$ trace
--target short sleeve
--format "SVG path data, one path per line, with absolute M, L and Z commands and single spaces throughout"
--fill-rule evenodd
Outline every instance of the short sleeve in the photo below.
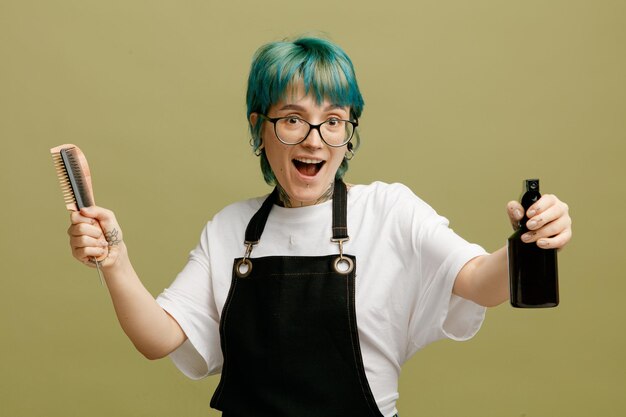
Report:
M 208 247 L 208 233 L 209 223 L 202 233 L 200 241 L 196 248 L 191 252 L 187 263 L 170 287 L 157 297 L 157 301 L 161 307 L 177 321 L 187 336 L 187 341 L 176 350 L 170 354 L 170 358 L 179 369 L 187 376 L 193 379 L 199 379 L 211 374 L 219 373 L 223 362 L 220 346 L 219 331 L 219 317 L 214 299 L 210 273 L 210 263 Z
M 485 255 L 486 251 L 478 245 L 469 243 L 450 229 L 448 220 L 430 209 L 427 216 L 413 220 L 412 229 L 415 249 L 419 255 L 420 286 L 417 304 L 410 321 L 411 347 L 411 354 L 430 343 L 443 338 L 449 338 L 455 340 L 468 340 L 476 334 L 483 322 L 486 309 L 475 303 L 452 294 L 454 283 L 459 272 L 466 263 L 477 256 Z

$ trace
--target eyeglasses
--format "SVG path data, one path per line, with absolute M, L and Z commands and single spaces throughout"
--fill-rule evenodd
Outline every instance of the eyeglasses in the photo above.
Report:
M 275 118 L 271 118 L 262 114 L 260 116 L 273 124 L 275 133 L 279 141 L 287 145 L 296 145 L 304 141 L 308 136 L 312 129 L 316 129 L 324 143 L 331 147 L 341 147 L 348 143 L 354 135 L 355 130 L 358 125 L 358 121 L 352 121 L 335 118 L 331 118 L 319 124 L 314 125 L 305 120 L 295 116 L 291 116 Z

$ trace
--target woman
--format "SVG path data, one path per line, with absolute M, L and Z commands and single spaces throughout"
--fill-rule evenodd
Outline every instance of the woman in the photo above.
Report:
M 221 372 L 221 380 L 210 404 L 228 416 L 394 416 L 400 366 L 421 347 L 444 336 L 461 341 L 473 337 L 483 321 L 485 307 L 498 305 L 508 299 L 506 247 L 491 254 L 453 234 L 445 220 L 403 185 L 378 183 L 346 187 L 341 179 L 359 143 L 357 128 L 363 105 L 351 61 L 339 47 L 322 39 L 304 38 L 289 42 L 275 42 L 259 48 L 252 62 L 247 94 L 248 116 L 254 151 L 259 156 L 265 181 L 277 187 L 269 196 L 236 203 L 220 211 L 206 226 L 183 271 L 156 301 L 145 289 L 131 266 L 120 228 L 112 211 L 93 206 L 71 215 L 70 242 L 75 258 L 88 264 L 98 257 L 121 325 L 138 350 L 151 360 L 169 355 L 182 372 L 194 379 Z M 571 223 L 567 206 L 552 195 L 544 195 L 528 212 L 530 233 L 524 239 L 543 248 L 561 248 L 571 239 Z M 516 225 L 525 212 L 518 202 L 508 203 L 510 221 Z

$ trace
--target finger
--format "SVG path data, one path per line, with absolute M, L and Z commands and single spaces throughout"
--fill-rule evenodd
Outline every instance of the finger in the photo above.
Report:
M 518 229 L 520 220 L 524 217 L 524 210 L 522 206 L 519 202 L 515 201 L 510 201 L 507 205 L 507 213 L 509 217 L 510 222 L 514 229 Z
M 94 237 L 83 234 L 70 237 L 70 248 L 71 246 L 73 256 L 82 262 L 87 263 L 96 259 L 101 261 L 107 258 L 109 254 L 109 245 L 102 232 L 100 229 L 83 223 L 71 226 L 76 229 L 85 228 L 90 228 L 93 232 L 98 234 L 98 237 Z
M 84 263 L 88 263 L 91 259 L 105 257 L 108 253 L 108 248 L 96 247 L 82 247 L 80 248 L 72 248 L 72 253 L 75 258 Z
M 525 242 L 536 242 L 544 238 L 551 238 L 556 236 L 571 228 L 571 222 L 569 217 L 560 217 L 555 220 L 536 230 L 532 230 L 528 232 L 523 234 L 521 238 Z
M 547 238 L 543 238 L 537 241 L 537 245 L 543 249 L 560 249 L 564 247 L 571 239 L 572 235 L 572 229 L 567 229 L 555 237 Z
M 97 206 L 90 206 L 88 207 L 84 207 L 80 209 L 80 215 L 84 216 L 88 218 L 94 219 L 101 223 L 106 222 L 112 223 L 111 222 L 117 223 L 115 217 L 114 213 L 110 210 Z
M 527 217 L 531 218 L 547 210 L 554 205 L 563 204 L 555 195 L 549 194 L 544 194 L 540 199 L 529 207 L 527 213 Z
M 71 213 L 70 211 L 70 219 L 72 224 L 84 223 L 91 224 L 96 224 L 96 220 L 92 218 L 84 216 L 80 212 L 76 211 L 72 211 Z
M 539 211 L 535 211 L 535 216 L 529 216 L 529 219 L 526 225 L 529 230 L 537 230 L 558 219 L 564 218 L 571 222 L 568 212 L 568 208 L 566 204 L 559 201 L 557 203 L 549 206 L 541 206 Z
M 77 223 L 79 224 L 74 224 L 69 227 L 67 233 L 72 237 L 76 237 L 86 235 L 94 238 L 98 238 L 103 236 L 103 231 L 99 225 L 95 225 L 84 223 Z
M 70 239 L 70 246 L 73 248 L 96 247 L 100 247 L 103 248 L 108 247 L 108 243 L 102 234 L 99 237 L 95 238 L 91 236 L 84 235 L 76 236 L 72 236 Z

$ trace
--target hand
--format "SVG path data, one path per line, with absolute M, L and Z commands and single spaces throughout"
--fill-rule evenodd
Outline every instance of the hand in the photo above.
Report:
M 569 242 L 572 236 L 572 221 L 568 212 L 569 209 L 567 204 L 559 200 L 555 195 L 545 194 L 529 208 L 527 213 L 528 221 L 525 226 L 529 229 L 529 232 L 522 234 L 522 240 L 527 243 L 534 242 L 540 247 L 546 249 L 561 249 Z M 519 229 L 519 222 L 524 216 L 524 210 L 521 204 L 516 201 L 512 201 L 507 204 L 507 210 L 511 223 L 515 229 Z
M 90 266 L 95 267 L 95 259 L 97 259 L 103 269 L 115 264 L 118 259 L 122 249 L 125 249 L 122 239 L 122 232 L 112 211 L 96 206 L 82 208 L 79 212 L 74 212 L 70 213 L 71 225 L 68 230 L 73 257 L 83 263 Z

